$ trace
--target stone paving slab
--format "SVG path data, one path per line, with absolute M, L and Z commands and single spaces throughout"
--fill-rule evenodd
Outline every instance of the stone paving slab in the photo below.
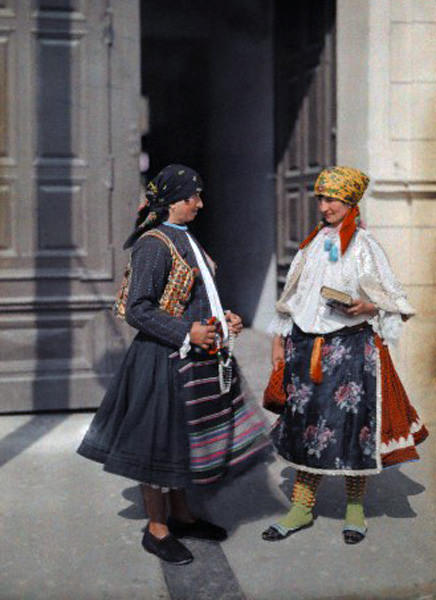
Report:
M 40 435 L 30 446 L 3 465 L 0 473 L 3 484 L 1 499 L 0 586 L 0 600 L 115 600 L 128 599 L 165 600 L 169 598 L 159 560 L 144 553 L 140 545 L 144 515 L 131 512 L 132 498 L 129 494 L 123 496 L 121 491 L 132 487 L 131 481 L 105 473 L 96 465 L 73 453 L 91 418 L 91 413 L 66 415 L 10 416 L 0 418 L 1 439 L 10 434 L 10 452 L 23 446 L 19 434 L 20 430 L 28 437 Z M 11 435 L 14 431 L 18 432 L 14 439 Z M 122 518 L 125 512 L 130 518 Z

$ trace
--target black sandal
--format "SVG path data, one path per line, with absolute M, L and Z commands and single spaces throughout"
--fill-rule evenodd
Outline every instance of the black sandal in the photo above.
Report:
M 279 541 L 284 539 L 288 537 L 292 534 L 297 532 L 303 529 L 311 527 L 313 524 L 313 519 L 310 523 L 306 524 L 294 529 L 291 529 L 284 533 L 279 530 L 275 524 L 271 526 L 262 533 L 262 539 L 269 541 Z
M 344 529 L 342 533 L 343 533 L 344 542 L 347 544 L 352 545 L 356 544 L 362 541 L 366 536 L 366 528 L 364 532 L 361 530 L 347 528 L 345 529 Z

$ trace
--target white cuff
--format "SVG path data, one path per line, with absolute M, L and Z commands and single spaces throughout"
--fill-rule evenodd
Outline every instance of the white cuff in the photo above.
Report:
M 400 313 L 392 313 L 379 309 L 377 315 L 368 320 L 374 331 L 389 345 L 396 345 L 398 342 L 400 337 L 402 326 L 402 319 Z
M 267 330 L 271 334 L 277 334 L 285 337 L 292 332 L 293 324 L 293 318 L 289 315 L 285 316 L 281 314 L 276 313 L 271 321 Z
M 190 333 L 187 333 L 185 337 L 182 345 L 179 349 L 179 355 L 181 359 L 185 359 L 187 355 L 191 349 L 190 340 Z

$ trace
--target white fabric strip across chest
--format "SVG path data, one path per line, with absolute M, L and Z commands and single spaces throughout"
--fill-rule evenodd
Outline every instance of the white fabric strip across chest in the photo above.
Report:
M 198 246 L 188 232 L 187 236 L 192 248 L 206 288 L 206 291 L 211 309 L 211 314 L 217 318 L 221 322 L 223 330 L 224 340 L 228 340 L 228 328 L 224 313 L 214 280 L 206 264 L 202 254 Z

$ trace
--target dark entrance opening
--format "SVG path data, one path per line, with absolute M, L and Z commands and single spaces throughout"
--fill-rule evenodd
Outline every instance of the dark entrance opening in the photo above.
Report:
M 297 251 L 299 244 L 313 228 L 319 219 L 316 202 L 313 196 L 313 185 L 322 168 L 335 162 L 336 100 L 335 18 L 336 8 L 334 0 L 298 0 L 290 3 L 285 0 L 276 0 L 275 5 L 275 161 L 277 176 L 277 278 L 279 290 L 283 285 L 290 262 Z
M 266 280 L 277 251 L 280 277 L 284 271 L 294 250 L 294 241 L 301 231 L 295 229 L 295 219 L 303 222 L 303 229 L 308 227 L 313 217 L 301 218 L 302 210 L 308 210 L 308 189 L 319 169 L 333 159 L 327 151 L 312 159 L 313 143 L 302 138 L 316 130 L 316 141 L 332 135 L 330 122 L 307 125 L 307 121 L 329 106 L 334 113 L 334 82 L 325 92 L 330 94 L 329 103 L 314 107 L 313 103 L 325 103 L 325 95 L 314 93 L 310 82 L 320 78 L 319 67 L 325 64 L 325 51 L 334 22 L 334 3 L 329 1 L 240 0 L 204 2 L 200 0 L 141 0 L 142 93 L 148 104 L 148 125 L 142 139 L 142 148 L 149 161 L 148 174 L 153 175 L 168 162 L 181 162 L 196 168 L 205 180 L 205 207 L 194 225 L 194 231 L 218 264 L 218 282 L 224 305 L 242 313 L 245 323 L 263 326 L 259 313 L 272 311 L 276 291 L 274 281 L 269 283 L 270 292 L 265 293 Z M 293 158 L 294 146 L 300 154 L 298 160 Z

